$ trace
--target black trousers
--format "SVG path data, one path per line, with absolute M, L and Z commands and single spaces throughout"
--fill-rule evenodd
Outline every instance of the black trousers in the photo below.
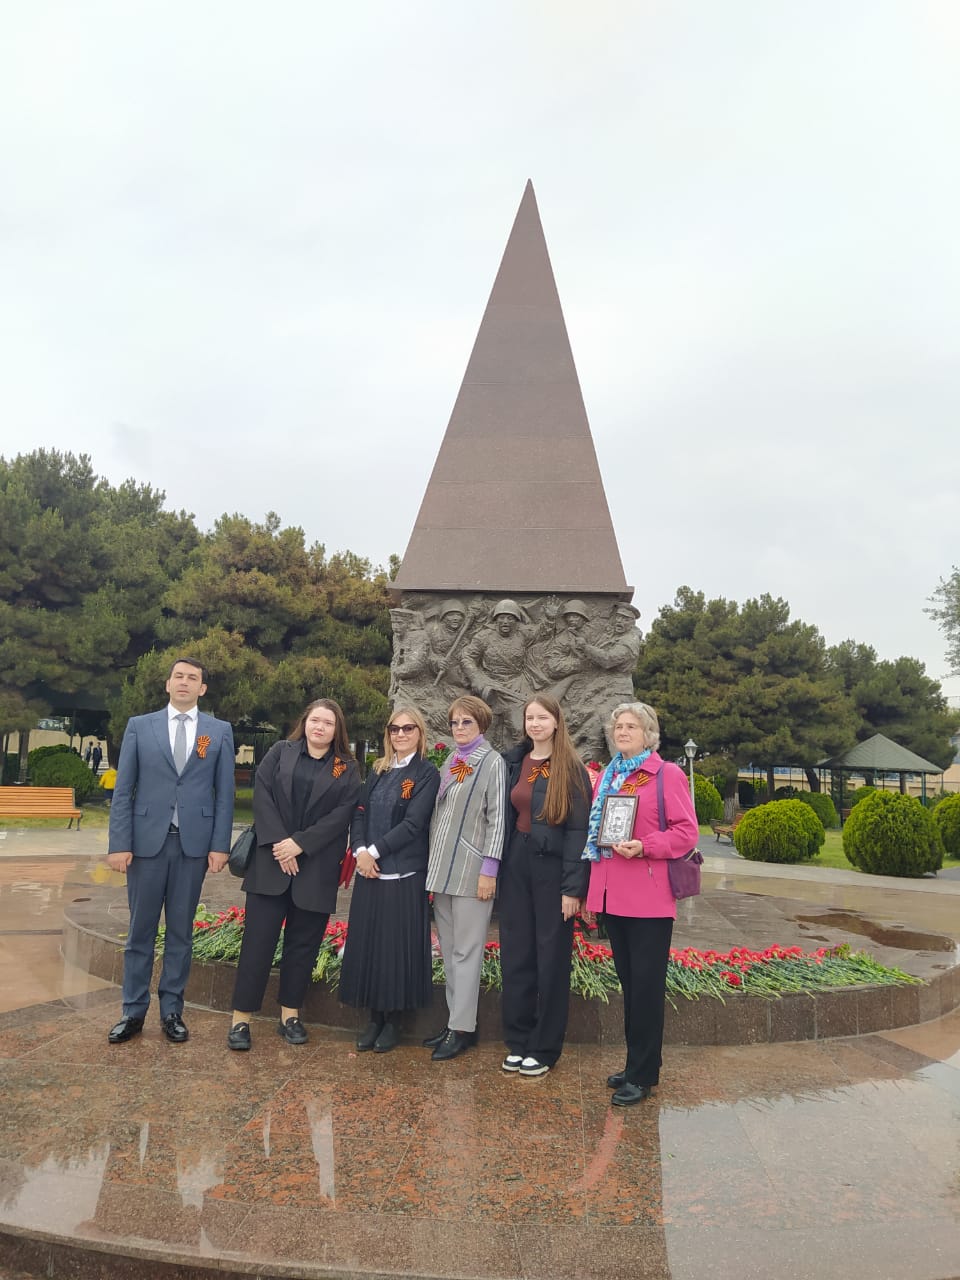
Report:
M 573 920 L 563 921 L 561 910 L 561 858 L 535 852 L 526 834 L 515 831 L 501 871 L 499 893 L 500 952 L 503 984 L 501 1006 L 505 1042 L 510 1053 L 531 1056 L 552 1067 L 561 1055 L 568 1020 Z
M 603 919 L 612 948 L 614 963 L 623 991 L 625 1036 L 627 1049 L 626 1080 L 634 1085 L 657 1085 L 662 1061 L 666 976 L 674 921 L 670 917 L 641 918 L 605 914 Z
M 330 915 L 308 911 L 293 904 L 291 885 L 280 895 L 247 894 L 245 923 L 232 1004 L 234 1010 L 253 1013 L 261 1008 L 281 928 L 285 919 L 284 939 L 280 970 L 279 1005 L 301 1010 Z

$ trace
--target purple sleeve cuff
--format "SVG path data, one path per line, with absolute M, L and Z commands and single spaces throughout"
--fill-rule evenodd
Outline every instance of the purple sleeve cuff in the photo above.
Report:
M 500 867 L 500 860 L 489 857 L 484 857 L 481 868 L 481 874 L 490 877 L 497 878 Z

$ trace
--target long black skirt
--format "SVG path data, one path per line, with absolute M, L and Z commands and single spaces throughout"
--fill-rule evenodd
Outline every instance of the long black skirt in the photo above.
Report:
M 384 880 L 355 877 L 338 993 L 341 1002 L 350 1006 L 388 1012 L 429 1007 L 432 1001 L 432 972 L 428 899 L 425 889 L 426 871 L 395 880 Z

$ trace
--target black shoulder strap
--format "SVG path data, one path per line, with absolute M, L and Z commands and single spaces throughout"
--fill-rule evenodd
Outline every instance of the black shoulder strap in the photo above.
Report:
M 664 796 L 664 786 L 663 775 L 665 766 L 661 763 L 661 767 L 657 774 L 657 781 L 656 781 L 659 828 L 662 832 L 667 830 L 667 824 L 665 815 Z

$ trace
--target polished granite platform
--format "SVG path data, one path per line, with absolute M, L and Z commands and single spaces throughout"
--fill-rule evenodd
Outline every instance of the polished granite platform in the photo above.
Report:
M 503 1047 L 492 1038 L 451 1063 L 434 1064 L 419 1046 L 404 1044 L 389 1055 L 357 1054 L 348 1032 L 314 1029 L 305 1048 L 286 1046 L 267 1017 L 254 1023 L 254 1050 L 243 1056 L 226 1051 L 227 1014 L 190 1008 L 191 1041 L 176 1047 L 163 1039 L 154 1013 L 142 1036 L 124 1046 L 107 1046 L 106 1031 L 118 1011 L 117 989 L 61 960 L 59 922 L 92 850 L 66 845 L 75 858 L 44 856 L 33 844 L 0 840 L 0 1268 L 33 1276 L 200 1280 L 212 1276 L 564 1278 L 591 1280 L 836 1277 L 846 1280 L 949 1280 L 960 1275 L 960 1009 L 899 1030 L 795 1043 L 666 1047 L 662 1085 L 652 1100 L 625 1112 L 611 1108 L 603 1077 L 623 1064 L 617 1045 L 570 1044 L 554 1073 L 529 1081 L 499 1071 Z M 767 874 L 751 866 L 747 886 L 715 883 L 709 892 L 807 903 L 809 914 L 856 912 L 876 926 L 929 936 L 960 933 L 960 897 L 937 886 L 926 889 Z M 716 872 L 733 881 L 744 871 Z

